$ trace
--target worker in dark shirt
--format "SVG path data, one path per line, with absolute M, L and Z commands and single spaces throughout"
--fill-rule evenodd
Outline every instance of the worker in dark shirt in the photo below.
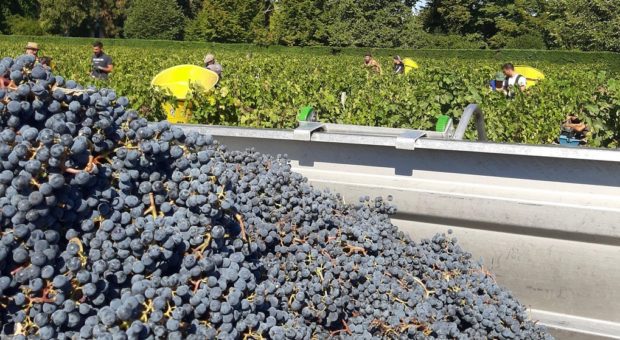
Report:
M 46 70 L 51 71 L 51 68 L 52 58 L 47 56 L 43 56 L 39 58 L 39 62 L 41 66 L 43 66 Z
M 404 72 L 405 66 L 400 56 L 396 55 L 395 57 L 394 55 L 393 62 L 394 64 L 393 69 L 395 74 L 403 74 Z
M 90 75 L 94 78 L 103 80 L 108 79 L 108 75 L 113 71 L 113 65 L 112 58 L 103 52 L 103 44 L 98 41 L 93 43 L 92 70 Z

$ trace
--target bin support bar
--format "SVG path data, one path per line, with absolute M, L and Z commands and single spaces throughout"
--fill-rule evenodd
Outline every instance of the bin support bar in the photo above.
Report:
M 456 131 L 452 139 L 459 140 L 463 139 L 471 118 L 475 115 L 475 123 L 478 135 L 478 141 L 487 141 L 485 126 L 484 115 L 482 109 L 476 104 L 469 104 L 465 109 L 457 127 Z

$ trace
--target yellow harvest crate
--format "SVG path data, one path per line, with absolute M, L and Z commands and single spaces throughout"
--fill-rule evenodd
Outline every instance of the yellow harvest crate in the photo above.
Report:
M 405 67 L 405 74 L 407 74 L 411 71 L 419 68 L 419 65 L 415 61 L 410 58 L 405 58 L 402 60 Z
M 545 79 L 545 75 L 539 70 L 530 66 L 523 65 L 515 66 L 515 72 L 521 75 L 526 78 L 527 82 L 526 83 L 526 88 L 536 85 L 539 81 Z
M 187 123 L 191 115 L 191 105 L 185 103 L 186 99 L 191 87 L 198 87 L 206 91 L 210 90 L 215 86 L 219 79 L 217 74 L 205 68 L 194 65 L 179 65 L 163 70 L 150 81 L 152 86 L 168 90 L 176 98 L 176 102 L 172 103 L 164 103 L 164 109 L 167 114 L 167 120 L 173 123 Z

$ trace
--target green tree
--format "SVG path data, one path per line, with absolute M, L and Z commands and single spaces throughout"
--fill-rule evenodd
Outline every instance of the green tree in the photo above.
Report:
M 118 37 L 121 33 L 126 11 L 127 0 L 37 0 L 40 7 L 40 12 L 38 15 L 41 27 L 46 33 L 70 36 L 113 37 Z M 36 15 L 28 17 L 36 19 Z M 23 21 L 21 25 L 26 25 Z
M 480 14 L 480 2 L 473 0 L 431 0 L 424 8 L 422 12 L 425 27 L 434 33 L 447 33 L 464 35 L 475 30 L 475 23 L 476 19 Z
M 249 42 L 253 40 L 254 34 L 252 30 L 252 24 L 255 19 L 261 12 L 263 1 L 233 0 L 205 0 L 202 9 L 194 20 L 188 23 L 186 31 L 186 40 L 201 40 L 221 42 Z
M 124 31 L 125 36 L 129 38 L 174 40 L 182 38 L 185 18 L 180 7 L 175 0 L 133 0 L 127 14 L 127 18 L 125 22 Z
M 545 27 L 545 32 L 548 44 L 554 47 L 559 48 L 590 50 L 604 50 L 620 52 L 620 1 L 614 0 L 548 0 L 545 10 L 548 17 Z
M 88 15 L 88 4 L 80 0 L 40 0 L 40 20 L 41 26 L 47 33 L 69 36 L 81 35 L 80 32 L 87 23 Z
M 178 0 L 178 3 L 182 10 L 184 15 L 189 19 L 193 19 L 197 17 L 198 13 L 200 12 L 203 7 L 203 1 L 201 0 Z
M 429 33 L 424 29 L 423 22 L 423 17 L 416 15 L 404 26 L 402 33 L 402 47 L 418 49 L 423 48 L 459 49 L 475 49 L 486 48 L 486 43 L 478 35 L 472 34 L 464 36 L 453 34 Z
M 251 23 L 250 28 L 253 38 L 253 42 L 259 45 L 266 46 L 277 43 L 277 40 L 272 32 L 270 28 L 271 24 L 271 19 L 274 12 L 274 3 L 270 0 L 258 0 L 257 7 L 257 11 Z
M 402 33 L 405 26 L 413 17 L 412 7 L 416 1 L 388 0 L 344 0 L 340 1 L 330 0 L 281 0 L 276 3 L 276 10 L 272 18 L 271 28 L 279 43 L 290 45 L 307 45 L 358 46 L 395 47 L 402 45 Z
M 121 35 L 124 21 L 126 17 L 126 8 L 128 4 L 128 0 L 90 0 L 89 9 L 89 17 L 87 23 L 87 28 L 90 36 L 99 37 L 118 37 Z
M 274 12 L 270 24 L 270 29 L 278 43 L 291 46 L 295 45 L 299 46 L 312 45 L 319 45 L 321 41 L 317 33 L 321 24 L 319 17 L 323 11 L 323 0 L 280 0 L 274 4 Z
M 542 38 L 540 31 L 545 19 L 545 14 L 542 8 L 545 0 L 489 0 L 485 1 L 471 0 L 432 0 L 423 11 L 424 25 L 430 31 L 435 33 L 454 34 L 465 36 L 477 35 L 493 48 L 505 47 L 513 38 L 520 38 L 524 43 L 528 41 L 535 45 L 541 44 Z
M 498 48 L 505 47 L 510 43 L 513 47 L 522 48 L 539 48 L 544 45 L 542 35 L 539 33 L 545 17 L 545 13 L 541 10 L 541 3 L 537 0 L 515 0 L 511 1 L 504 1 L 490 2 L 481 8 L 481 15 L 477 20 L 476 25 L 483 35 L 488 40 L 490 48 Z M 514 46 L 518 42 L 528 45 L 526 46 Z
M 359 38 L 361 35 L 359 29 L 358 22 L 363 16 L 362 9 L 358 7 L 355 0 L 326 0 L 321 16 L 321 25 L 318 27 L 317 34 L 322 44 L 338 47 L 354 46 L 359 44 Z
M 363 17 L 356 21 L 355 28 L 357 36 L 357 46 L 395 47 L 399 47 L 403 44 L 402 37 L 404 27 L 413 19 L 413 15 L 412 8 L 416 1 L 383 0 L 379 1 L 367 0 L 361 0 L 357 2 Z
M 5 1 L 0 1 L 0 33 L 9 34 L 19 34 L 25 30 L 28 31 L 36 31 L 40 32 L 39 26 L 36 20 L 39 10 L 39 2 L 36 0 L 10 0 Z M 30 28 L 29 28 L 27 24 L 35 26 Z
M 9 34 L 22 35 L 42 35 L 45 33 L 40 24 L 38 19 L 30 17 L 19 15 L 9 15 L 6 19 L 7 28 L 5 33 Z

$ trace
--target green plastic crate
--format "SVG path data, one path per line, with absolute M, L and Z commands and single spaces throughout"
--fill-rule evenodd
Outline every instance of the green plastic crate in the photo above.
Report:
M 314 111 L 312 106 L 305 106 L 301 108 L 298 114 L 297 119 L 299 121 L 307 121 L 311 118 L 313 111 Z
M 436 132 L 444 132 L 449 123 L 451 118 L 449 116 L 445 115 L 440 115 L 436 124 Z

